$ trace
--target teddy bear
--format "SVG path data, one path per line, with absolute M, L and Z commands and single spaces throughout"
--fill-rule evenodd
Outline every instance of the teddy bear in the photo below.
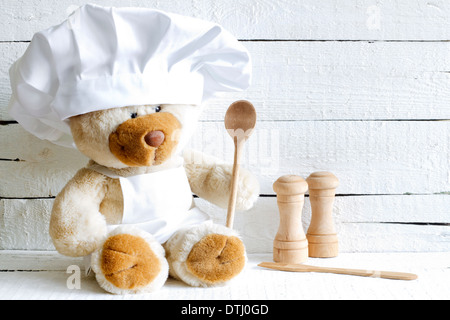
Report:
M 91 159 L 87 166 L 77 172 L 55 199 L 50 222 L 50 234 L 57 251 L 68 256 L 84 256 L 92 254 L 91 266 L 101 287 L 112 293 L 151 292 L 161 287 L 166 281 L 168 274 L 193 286 L 211 286 L 224 284 L 242 271 L 246 260 L 245 246 L 235 231 L 224 226 L 212 223 L 205 214 L 196 207 L 191 192 L 220 207 L 227 207 L 232 167 L 219 161 L 213 157 L 189 149 L 178 155 L 184 141 L 191 136 L 203 107 L 191 105 L 145 105 L 108 109 L 75 116 L 69 119 L 72 135 L 78 149 Z M 238 210 L 247 210 L 252 207 L 258 196 L 258 181 L 250 172 L 243 170 L 240 176 L 237 206 Z M 130 197 L 138 196 L 140 203 L 129 209 L 135 211 L 137 206 L 144 206 L 143 219 L 134 221 L 135 212 L 126 212 L 123 185 L 128 177 L 143 177 L 150 180 L 132 188 Z M 152 220 L 144 218 L 147 210 L 154 210 Z M 124 223 L 124 214 L 131 214 L 130 223 Z M 142 199 L 145 195 L 152 196 L 148 201 Z
M 193 286 L 212 286 L 226 284 L 240 274 L 246 263 L 245 246 L 236 231 L 213 222 L 210 217 L 195 205 L 193 194 L 226 209 L 230 191 L 231 167 L 215 158 L 186 148 L 202 113 L 207 109 L 207 101 L 221 93 L 243 91 L 249 87 L 251 79 L 251 60 L 248 51 L 238 40 L 220 25 L 199 19 L 148 8 L 117 8 L 86 4 L 74 11 L 64 22 L 35 34 L 23 56 L 10 67 L 10 77 L 12 93 L 8 112 L 24 129 L 38 137 L 69 148 L 76 148 L 90 159 L 86 167 L 80 169 L 55 198 L 50 219 L 49 230 L 55 249 L 63 255 L 86 258 L 100 286 L 109 292 L 117 294 L 152 292 L 163 286 L 169 274 Z M 238 186 L 237 210 L 247 210 L 253 206 L 259 195 L 258 180 L 249 172 L 242 169 Z

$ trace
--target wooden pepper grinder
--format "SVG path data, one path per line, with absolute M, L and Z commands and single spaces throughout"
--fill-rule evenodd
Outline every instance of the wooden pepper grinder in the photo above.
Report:
M 293 175 L 281 176 L 273 185 L 273 189 L 277 194 L 277 202 L 280 214 L 280 225 L 273 244 L 273 258 L 275 262 L 284 263 L 302 263 L 306 261 L 308 257 L 308 243 L 303 228 L 301 219 L 304 202 L 304 195 L 308 188 L 306 181 L 301 177 Z
M 329 172 L 314 172 L 306 180 L 308 184 L 311 207 L 312 213 L 310 225 L 307 232 L 307 237 L 309 245 L 309 256 L 319 258 L 336 257 L 338 254 L 338 240 L 333 221 L 332 214 L 333 205 L 335 197 L 335 191 L 339 183 L 337 177 L 333 174 Z

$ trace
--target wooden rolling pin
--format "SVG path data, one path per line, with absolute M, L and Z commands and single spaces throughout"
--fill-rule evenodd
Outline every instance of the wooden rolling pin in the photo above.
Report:
M 269 262 L 261 262 L 258 266 L 282 271 L 299 272 L 311 272 L 328 273 L 349 275 L 369 277 L 390 279 L 399 280 L 414 280 L 418 278 L 418 276 L 414 274 L 408 273 L 385 271 L 364 270 L 360 269 L 335 268 L 325 267 L 321 267 L 299 264 L 289 264 Z

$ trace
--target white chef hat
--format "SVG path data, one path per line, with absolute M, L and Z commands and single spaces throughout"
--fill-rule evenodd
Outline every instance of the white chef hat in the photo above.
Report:
M 73 142 L 66 119 L 72 116 L 109 108 L 147 104 L 200 104 L 218 92 L 245 90 L 250 85 L 251 71 L 250 57 L 247 50 L 232 35 L 217 24 L 193 18 L 146 8 L 119 8 L 103 7 L 89 4 L 79 8 L 63 23 L 35 34 L 26 52 L 10 69 L 12 95 L 9 107 L 10 114 L 28 131 L 42 139 L 46 139 L 61 145 L 72 146 Z

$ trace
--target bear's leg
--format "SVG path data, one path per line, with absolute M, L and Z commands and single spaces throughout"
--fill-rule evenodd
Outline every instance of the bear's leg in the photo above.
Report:
M 198 226 L 182 229 L 172 236 L 165 245 L 167 253 L 167 257 L 170 267 L 170 274 L 174 277 L 181 280 L 190 285 L 195 286 L 215 286 L 224 284 L 239 274 L 244 268 L 246 261 L 245 247 L 235 231 L 225 227 L 211 223 L 205 223 Z
M 146 293 L 155 291 L 161 288 L 164 284 L 168 276 L 168 265 L 163 247 L 148 233 L 137 228 L 122 226 L 117 228 L 110 233 L 100 249 L 92 254 L 91 265 L 94 272 L 95 272 L 97 281 L 102 288 L 111 293 L 117 294 L 138 293 Z

